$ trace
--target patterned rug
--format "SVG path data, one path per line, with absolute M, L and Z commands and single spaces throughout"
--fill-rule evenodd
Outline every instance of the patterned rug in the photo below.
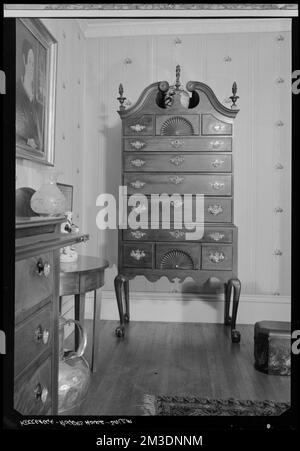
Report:
M 226 399 L 221 399 L 201 398 L 193 396 L 163 396 L 145 395 L 142 408 L 143 415 L 150 416 L 276 416 L 280 415 L 285 411 L 290 408 L 290 404 L 282 402 L 275 402 L 267 400 L 263 401 L 243 400 L 237 400 L 232 398 Z

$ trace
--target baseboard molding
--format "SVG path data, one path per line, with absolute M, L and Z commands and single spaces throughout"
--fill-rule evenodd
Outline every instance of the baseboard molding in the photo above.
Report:
M 223 323 L 224 307 L 223 295 L 204 295 L 189 293 L 145 292 L 130 292 L 130 316 L 132 320 L 143 321 L 184 322 L 198 322 L 219 323 Z M 252 324 L 263 319 L 289 321 L 291 315 L 290 296 L 256 295 L 246 295 L 241 295 L 238 313 L 238 322 L 244 324 Z M 113 291 L 102 291 L 101 315 L 101 319 L 117 320 L 119 318 L 115 294 Z M 92 318 L 93 312 L 93 297 L 92 293 L 88 293 L 86 299 L 86 305 L 85 318 Z

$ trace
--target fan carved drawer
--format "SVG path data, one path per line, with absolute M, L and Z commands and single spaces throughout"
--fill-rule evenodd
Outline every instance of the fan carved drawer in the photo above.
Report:
M 175 269 L 179 270 L 190 269 L 192 270 L 200 268 L 200 244 L 181 244 L 174 243 L 166 245 L 160 244 L 156 244 L 156 269 Z
M 47 350 L 51 349 L 52 341 L 52 301 L 50 303 L 38 311 L 28 319 L 24 321 L 15 328 L 15 344 L 16 348 L 14 362 L 15 375 L 17 375 L 29 364 Z
M 231 155 L 217 154 L 181 154 L 162 154 L 158 156 L 148 153 L 141 153 L 137 154 L 124 154 L 124 170 L 127 172 L 138 171 L 149 172 L 153 171 L 160 172 L 166 172 L 170 171 L 175 172 L 180 172 L 184 171 L 189 172 L 231 172 L 232 167 L 231 160 Z
M 232 124 L 224 122 L 220 120 L 219 120 L 214 116 L 210 114 L 203 114 L 202 117 L 202 135 L 231 135 L 232 133 Z
M 141 151 L 162 152 L 166 151 L 177 152 L 203 152 L 207 151 L 212 152 L 227 152 L 232 150 L 232 138 L 230 137 L 219 136 L 203 137 L 188 137 L 184 136 L 174 137 L 160 137 L 140 137 L 124 138 L 124 151 Z
M 199 135 L 199 115 L 194 115 L 190 114 L 188 115 L 156 115 L 156 135 L 175 136 Z

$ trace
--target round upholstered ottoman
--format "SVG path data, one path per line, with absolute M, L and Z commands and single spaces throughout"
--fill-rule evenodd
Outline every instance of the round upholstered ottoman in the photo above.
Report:
M 268 374 L 290 376 L 291 358 L 291 326 L 289 322 L 275 321 L 261 321 L 254 324 L 254 346 L 255 368 L 260 371 L 264 372 Z

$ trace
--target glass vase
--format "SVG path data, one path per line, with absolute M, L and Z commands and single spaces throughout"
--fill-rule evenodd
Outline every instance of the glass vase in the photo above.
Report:
M 31 198 L 31 206 L 32 210 L 42 216 L 57 216 L 65 213 L 66 209 L 66 200 L 64 196 L 57 186 L 57 180 L 61 172 L 53 169 L 49 169 L 41 172 L 43 176 L 45 181 L 39 189 L 35 192 Z

